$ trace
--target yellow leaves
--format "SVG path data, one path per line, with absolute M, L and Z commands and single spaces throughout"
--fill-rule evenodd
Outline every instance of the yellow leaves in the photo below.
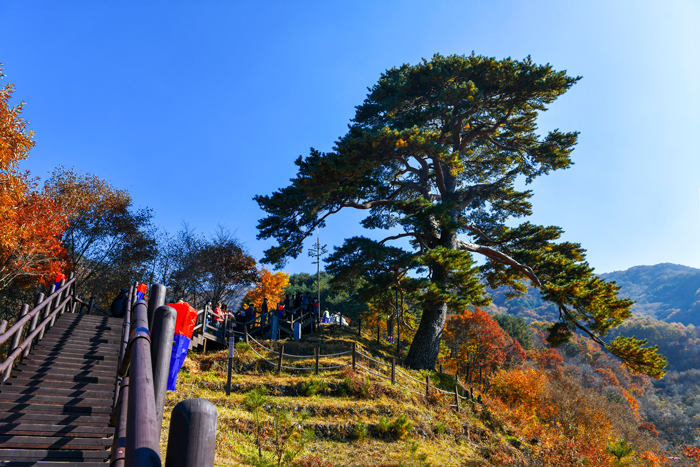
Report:
M 400 148 L 407 147 L 408 145 L 408 144 L 404 139 L 400 138 L 399 138 L 396 143 L 396 148 Z
M 268 299 L 268 308 L 271 309 L 275 308 L 277 304 L 283 297 L 283 292 L 289 283 L 289 274 L 282 272 L 273 273 L 263 267 L 259 274 L 259 280 L 251 290 L 249 290 L 245 297 L 245 301 L 250 301 L 258 310 L 262 304 L 265 297 Z

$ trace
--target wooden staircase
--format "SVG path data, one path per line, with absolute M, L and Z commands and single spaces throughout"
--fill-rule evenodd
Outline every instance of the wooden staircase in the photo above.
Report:
M 106 466 L 115 429 L 108 426 L 112 410 L 123 319 L 71 314 L 63 314 L 13 373 L 13 377 L 0 387 L 0 466 L 37 466 L 52 467 L 72 465 L 91 466 Z

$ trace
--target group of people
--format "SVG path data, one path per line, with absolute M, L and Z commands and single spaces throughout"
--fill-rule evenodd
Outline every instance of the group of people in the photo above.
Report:
M 292 317 L 296 319 L 306 313 L 313 312 L 318 317 L 319 313 L 318 306 L 319 308 L 318 300 L 312 298 L 310 292 L 306 292 L 304 295 L 299 291 L 293 299 L 290 294 L 286 294 L 284 301 L 278 304 L 279 318 L 288 318 Z

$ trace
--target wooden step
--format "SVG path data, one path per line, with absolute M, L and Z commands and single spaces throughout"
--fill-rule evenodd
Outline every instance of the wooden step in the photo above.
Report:
M 58 437 L 56 436 L 71 437 L 100 438 L 108 438 L 114 434 L 114 428 L 101 426 L 99 427 L 91 426 L 69 425 L 36 424 L 20 423 L 14 423 L 4 424 L 0 423 L 0 435 L 25 436 Z
M 56 405 L 76 407 L 112 407 L 113 398 L 105 397 L 102 398 L 90 397 L 50 396 L 41 394 L 26 394 L 0 393 L 0 402 L 13 402 L 17 404 L 33 404 Z
M 0 423 L 5 424 L 38 424 L 49 423 L 53 425 L 90 426 L 98 426 L 107 427 L 109 423 L 110 414 L 85 415 L 77 413 L 67 414 L 50 414 L 34 413 L 12 412 L 10 413 L 4 413 L 0 414 Z
M 98 383 L 65 381 L 46 381 L 26 379 L 22 380 L 15 378 L 11 378 L 6 381 L 6 385 L 29 387 L 54 388 L 79 390 L 91 389 L 103 391 L 113 390 L 115 386 L 115 381 L 108 383 Z
M 114 389 L 105 391 L 92 389 L 89 385 L 83 389 L 48 388 L 40 386 L 36 386 L 30 387 L 26 386 L 2 385 L 0 388 L 0 394 L 4 393 L 21 394 L 51 395 L 69 397 L 84 397 L 107 398 L 113 398 L 114 394 Z
M 90 415 L 103 414 L 111 414 L 112 410 L 112 403 L 107 407 L 91 407 L 64 405 L 37 404 L 35 403 L 17 403 L 0 400 L 0 411 L 6 412 L 60 414 L 86 414 Z
M 38 354 L 32 353 L 31 352 L 27 359 L 36 360 L 57 361 L 80 362 L 94 361 L 108 363 L 106 362 L 111 362 L 115 364 L 118 360 L 118 354 L 111 355 L 105 354 L 90 354 L 82 357 L 77 355 L 67 354 L 62 354 L 56 351 L 56 355 Z
M 21 363 L 15 370 L 17 377 L 30 374 L 41 375 L 45 374 L 60 375 L 89 376 L 108 376 L 116 377 L 116 367 L 110 368 L 107 367 L 91 368 L 70 367 L 68 368 L 49 365 L 37 365 L 29 366 Z
M 110 451 L 106 450 L 74 451 L 46 450 L 8 449 L 3 449 L 0 449 L 0 460 L 11 461 L 23 461 L 21 462 L 35 461 L 79 462 L 85 460 L 89 460 L 93 462 L 105 461 L 109 456 Z M 100 466 L 104 467 L 104 463 Z
M 47 374 L 31 375 L 27 375 L 17 374 L 16 383 L 26 384 L 27 382 L 38 381 L 42 380 L 46 382 L 50 381 L 69 382 L 79 382 L 97 384 L 110 384 L 114 385 L 116 377 L 116 374 L 110 377 L 106 376 L 69 375 L 56 374 L 45 373 Z
M 72 360 L 64 359 L 41 359 L 27 358 L 22 361 L 22 364 L 26 364 L 28 366 L 47 366 L 61 368 L 61 367 L 74 368 L 78 368 L 78 367 L 87 369 L 92 368 L 100 368 L 104 369 L 109 368 L 117 370 L 116 361 L 94 360 L 86 360 L 76 359 Z

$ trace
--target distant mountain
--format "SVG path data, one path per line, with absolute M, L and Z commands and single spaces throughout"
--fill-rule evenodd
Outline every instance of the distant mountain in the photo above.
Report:
M 622 271 L 600 274 L 604 279 L 614 281 L 621 287 L 619 297 L 631 298 L 637 302 L 632 309 L 635 314 L 642 316 L 648 316 L 667 322 L 678 322 L 686 324 L 700 325 L 700 269 L 669 263 L 664 263 L 651 266 L 638 266 Z
M 638 266 L 622 271 L 617 271 L 599 275 L 621 287 L 618 297 L 631 299 L 636 301 L 632 308 L 633 313 L 639 316 L 651 317 L 666 322 L 678 322 L 700 326 L 700 269 L 669 263 L 664 263 L 651 266 Z M 499 289 L 490 292 L 493 299 L 492 309 L 517 315 L 530 320 L 554 320 L 558 318 L 556 307 L 542 300 L 537 289 L 532 289 L 524 296 L 507 300 L 505 289 Z

